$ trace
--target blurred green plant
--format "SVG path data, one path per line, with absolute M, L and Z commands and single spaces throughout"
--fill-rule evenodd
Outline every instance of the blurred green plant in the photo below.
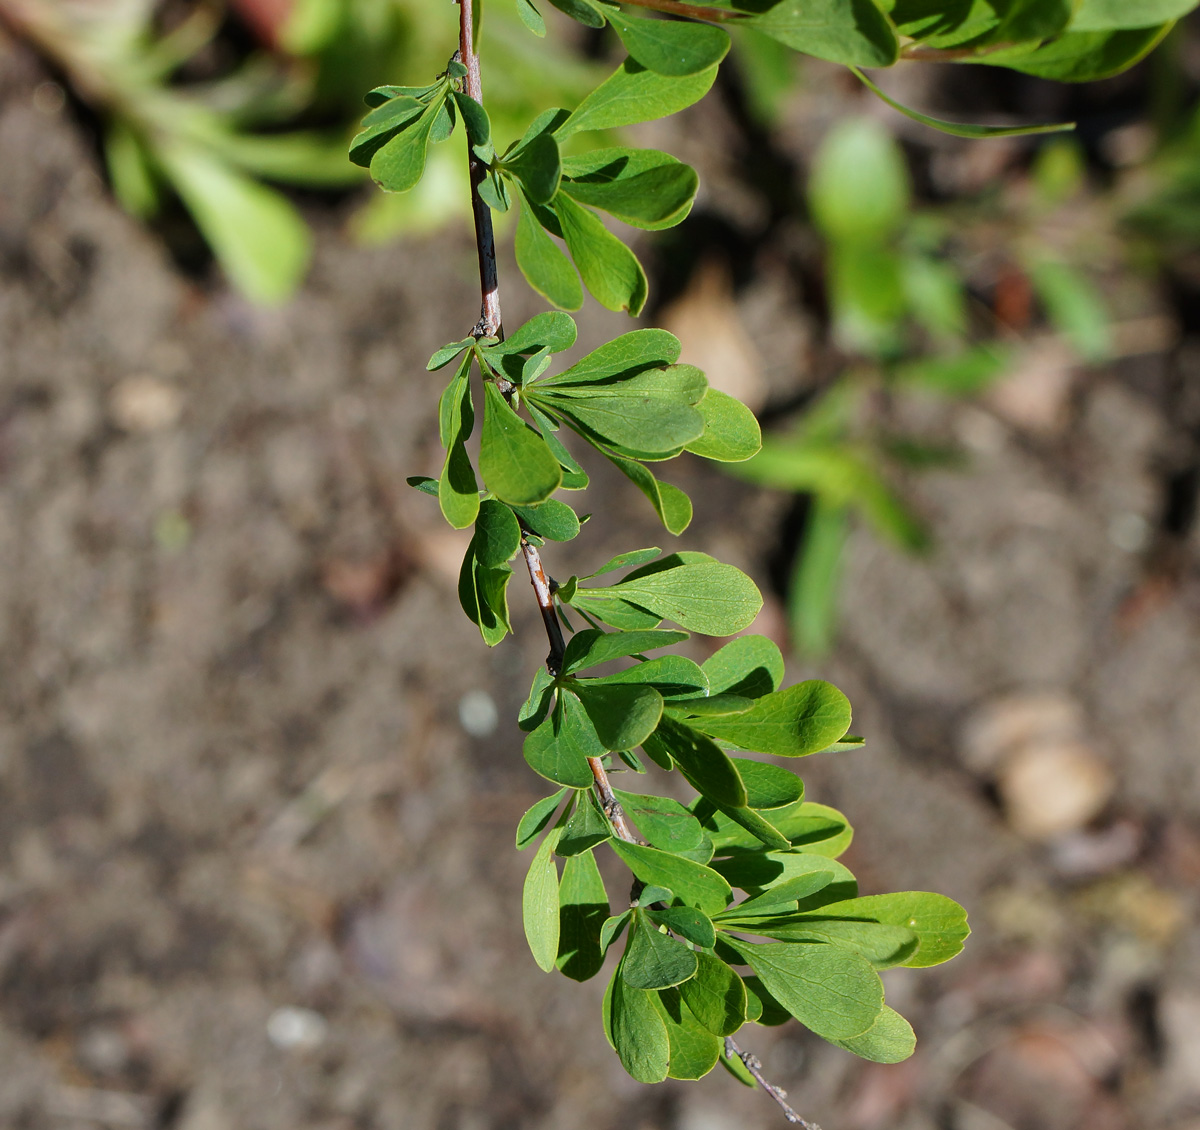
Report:
M 757 456 L 729 468 L 731 474 L 768 487 L 801 492 L 811 500 L 786 590 L 792 645 L 809 656 L 826 655 L 835 638 L 842 556 L 854 521 L 861 518 L 879 536 L 907 552 L 923 552 L 932 545 L 932 534 L 895 485 L 896 470 L 954 466 L 964 459 L 957 449 L 896 433 L 878 408 L 902 395 L 960 397 L 981 393 L 1010 370 L 1019 358 L 1016 333 L 972 312 L 967 273 L 948 248 L 952 235 L 964 239 L 974 224 L 994 219 L 965 209 L 914 211 L 910 180 L 902 148 L 880 123 L 863 117 L 834 126 L 816 153 L 808 186 L 809 212 L 824 240 L 832 345 L 845 360 L 845 372 L 809 406 L 789 432 L 767 435 Z M 1084 362 L 1106 357 L 1111 344 L 1106 308 L 1097 289 L 1064 249 L 1053 250 L 1040 236 L 1040 220 L 1079 192 L 1085 174 L 1077 145 L 1068 139 L 1045 143 L 1032 169 L 1033 194 L 1002 218 L 1009 245 L 1052 327 Z
M 311 257 L 312 234 L 295 204 L 273 185 L 340 191 L 360 183 L 363 175 L 344 159 L 363 82 L 403 69 L 430 70 L 440 49 L 434 30 L 445 7 L 436 0 L 299 0 L 285 5 L 229 0 L 229 6 L 258 36 L 262 47 L 233 62 L 221 62 L 220 39 L 229 11 L 221 0 L 201 0 L 170 31 L 159 30 L 159 0 L 0 0 L 0 19 L 41 51 L 102 121 L 105 158 L 114 194 L 129 213 L 148 221 L 160 212 L 169 193 L 177 195 L 232 284 L 251 301 L 269 306 L 288 300 L 303 279 Z M 522 76 L 497 86 L 494 114 L 499 122 L 525 121 L 537 104 L 582 93 L 593 70 L 569 51 L 536 61 L 514 11 L 491 20 L 489 50 L 499 73 Z M 465 205 L 466 171 L 447 155 L 436 160 L 422 192 L 408 197 L 376 198 L 352 219 L 353 231 L 366 241 L 438 225 Z

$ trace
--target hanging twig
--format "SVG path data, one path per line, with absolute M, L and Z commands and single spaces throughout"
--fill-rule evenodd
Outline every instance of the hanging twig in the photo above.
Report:
M 475 220 L 482 299 L 482 316 L 473 331 L 474 336 L 499 336 L 502 324 L 494 239 L 490 210 L 477 191 L 485 173 L 484 164 L 473 153 L 469 155 L 472 208 Z M 551 675 L 561 675 L 565 644 L 549 581 L 536 546 L 522 532 L 521 548 L 550 646 L 546 664 Z M 594 780 L 596 793 L 616 835 L 624 841 L 637 844 L 644 842 L 637 836 L 614 793 L 602 758 L 587 758 Z M 460 60 L 467 69 L 463 90 L 473 99 L 483 102 L 478 57 L 474 51 L 472 0 L 458 0 L 460 8 Z M 761 1062 L 752 1053 L 743 1051 L 730 1037 L 725 1039 L 725 1055 L 738 1057 L 764 1090 L 780 1107 L 787 1119 L 807 1130 L 821 1130 L 818 1126 L 802 1119 L 786 1101 L 786 1093 L 766 1080 L 762 1075 Z M 655 0 L 650 6 L 666 11 L 687 10 L 686 14 L 701 10 L 669 0 Z M 635 890 L 641 885 L 635 881 Z

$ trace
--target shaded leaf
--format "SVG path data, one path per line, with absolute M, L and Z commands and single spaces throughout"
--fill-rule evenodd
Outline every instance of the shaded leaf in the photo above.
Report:
M 641 989 L 658 989 L 670 987 L 688 979 L 695 973 L 697 965 L 696 954 L 684 944 L 662 932 L 647 919 L 645 911 L 638 909 L 633 912 L 632 931 L 621 966 L 623 979 L 627 985 Z
M 708 677 L 712 695 L 727 693 L 753 698 L 758 698 L 778 689 L 784 677 L 784 660 L 778 647 L 772 640 L 760 635 L 748 635 L 729 641 L 701 665 Z
M 710 954 L 701 952 L 696 955 L 698 960 L 696 974 L 681 986 L 679 991 L 684 1002 L 700 1024 L 717 1036 L 727 1036 L 737 1031 L 745 1020 L 747 1000 L 746 989 L 740 976 L 720 959 Z
M 568 858 L 564 867 L 559 887 L 559 908 L 560 912 L 559 945 L 556 963 L 560 972 L 572 979 L 581 982 L 590 979 L 602 968 L 604 957 L 600 942 L 600 932 L 609 914 L 608 897 L 592 852 L 588 851 Z

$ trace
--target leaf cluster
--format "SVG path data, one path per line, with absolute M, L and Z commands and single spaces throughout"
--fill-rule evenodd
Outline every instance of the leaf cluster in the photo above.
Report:
M 854 877 L 838 860 L 853 834 L 841 812 L 804 800 L 803 783 L 791 770 L 743 754 L 790 756 L 853 748 L 861 741 L 848 735 L 850 706 L 838 690 L 817 680 L 782 689 L 783 661 L 778 649 L 762 636 L 740 636 L 699 665 L 674 655 L 651 660 L 642 653 L 677 643 L 681 633 L 651 629 L 610 632 L 588 629 L 572 637 L 561 677 L 537 676 L 522 716 L 527 759 L 535 771 L 562 787 L 527 810 L 517 830 L 518 849 L 538 842 L 524 886 L 523 913 L 527 939 L 538 966 L 584 981 L 602 971 L 608 950 L 625 936 L 602 1006 L 606 1033 L 627 1071 L 641 1082 L 700 1078 L 721 1060 L 722 1041 L 747 1023 L 776 1024 L 794 1018 L 830 1042 L 870 1060 L 893 1063 L 911 1054 L 915 1041 L 908 1023 L 885 1004 L 880 969 L 937 965 L 958 953 L 968 932 L 964 910 L 945 896 L 922 892 L 860 897 Z M 614 797 L 646 842 L 622 840 L 590 788 L 591 772 L 581 752 L 645 773 L 641 756 L 665 770 L 678 769 L 696 795 L 690 805 L 665 797 L 615 789 Z M 636 877 L 630 906 L 615 913 L 594 853 L 606 845 Z M 636 662 L 615 674 L 585 677 L 582 673 L 628 655 Z

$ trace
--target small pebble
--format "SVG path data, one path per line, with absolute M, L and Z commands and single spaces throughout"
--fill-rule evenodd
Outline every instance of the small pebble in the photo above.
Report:
M 477 689 L 469 692 L 462 697 L 458 705 L 459 720 L 464 730 L 471 736 L 477 738 L 486 738 L 496 731 L 499 719 L 498 710 L 493 697 L 485 690 Z
M 287 1050 L 316 1048 L 324 1042 L 328 1029 L 327 1023 L 321 1015 L 313 1010 L 296 1007 L 282 1007 L 273 1012 L 267 1022 L 267 1034 L 272 1044 L 279 1048 Z
M 1115 779 L 1111 769 L 1090 747 L 1080 741 L 1050 740 L 1023 746 L 1008 758 L 997 775 L 997 787 L 1010 825 L 1021 835 L 1038 840 L 1049 840 L 1081 829 L 1104 810 L 1115 789 Z
M 176 388 L 154 377 L 142 375 L 124 378 L 114 387 L 109 400 L 109 413 L 115 424 L 128 432 L 152 432 L 169 428 L 179 421 L 183 408 L 183 398 Z

